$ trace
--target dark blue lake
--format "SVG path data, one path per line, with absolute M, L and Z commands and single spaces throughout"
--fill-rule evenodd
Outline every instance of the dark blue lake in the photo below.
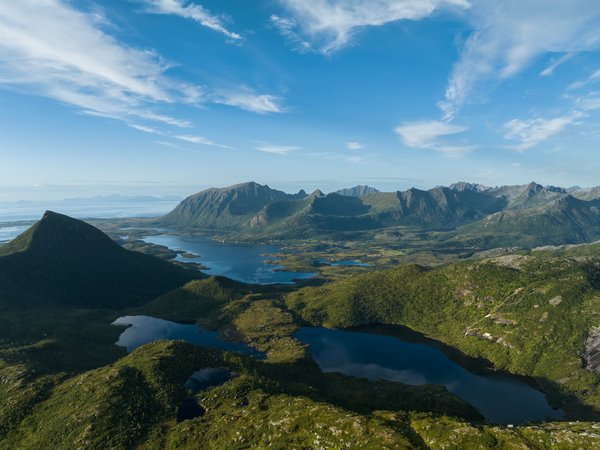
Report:
M 563 418 L 563 414 L 549 405 L 543 393 L 537 390 L 519 378 L 506 375 L 492 373 L 484 375 L 475 374 L 453 361 L 441 350 L 430 345 L 405 341 L 395 337 L 371 333 L 318 328 L 304 328 L 295 333 L 294 337 L 309 345 L 309 351 L 315 361 L 324 372 L 337 372 L 347 375 L 367 378 L 373 380 L 379 379 L 400 382 L 413 385 L 430 384 L 443 385 L 451 392 L 470 403 L 490 422 L 500 424 L 517 424 Z
M 263 353 L 245 344 L 222 340 L 216 331 L 206 331 L 194 324 L 184 324 L 146 316 L 125 316 L 114 321 L 112 325 L 118 325 L 129 326 L 123 331 L 115 345 L 124 347 L 130 352 L 147 343 L 158 340 L 184 340 L 192 344 L 203 347 L 215 348 L 227 351 L 236 352 L 257 357 L 262 357 Z
M 256 284 L 293 284 L 295 280 L 307 279 L 314 277 L 315 273 L 294 272 L 282 270 L 280 266 L 272 263 L 274 259 L 266 255 L 279 252 L 280 248 L 274 245 L 221 242 L 202 236 L 177 235 L 163 234 L 162 235 L 148 236 L 142 238 L 144 242 L 165 246 L 173 250 L 187 252 L 196 256 L 190 258 L 179 255 L 176 260 L 187 263 L 199 263 L 209 267 L 204 272 L 210 275 L 221 275 L 242 282 Z

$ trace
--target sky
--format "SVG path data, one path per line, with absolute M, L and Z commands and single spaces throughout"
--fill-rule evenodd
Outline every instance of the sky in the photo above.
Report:
M 108 194 L 186 195 L 210 186 L 223 186 L 251 180 L 290 192 L 318 188 L 327 191 L 365 183 L 383 190 L 432 187 L 464 180 L 488 185 L 523 184 L 531 181 L 567 187 L 600 185 L 600 3 L 596 0 L 35 0 L 0 1 L 0 201 L 53 199 Z

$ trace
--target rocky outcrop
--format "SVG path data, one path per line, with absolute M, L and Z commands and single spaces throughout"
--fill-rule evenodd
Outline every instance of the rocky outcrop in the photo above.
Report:
M 592 328 L 592 329 L 585 343 L 585 350 L 583 356 L 584 364 L 586 369 L 591 371 L 600 376 L 600 326 Z

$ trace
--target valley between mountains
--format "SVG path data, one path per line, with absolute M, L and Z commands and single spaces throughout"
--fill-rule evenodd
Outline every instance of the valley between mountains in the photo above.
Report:
M 564 449 L 600 447 L 600 341 L 600 243 L 600 190 L 546 187 L 534 183 L 520 186 L 488 187 L 464 183 L 431 189 L 384 193 L 363 185 L 329 194 L 320 192 L 289 194 L 253 182 L 225 188 L 209 189 L 187 198 L 163 217 L 82 221 L 50 211 L 19 236 L 0 248 L 0 448 L 125 448 L 129 449 L 210 448 L 505 448 Z M 431 349 L 472 377 L 490 377 L 539 395 L 549 412 L 545 418 L 512 423 L 496 423 L 446 385 L 382 376 L 356 376 L 323 369 L 310 344 L 301 339 L 302 330 L 323 329 L 391 339 Z M 220 276 L 209 276 L 200 256 L 147 242 L 146 236 L 204 236 L 221 241 L 277 244 L 278 250 L 269 261 L 274 270 L 310 271 L 315 275 L 289 284 L 251 284 Z M 151 335 L 133 352 L 115 344 L 127 328 L 111 324 L 120 318 L 141 316 L 162 319 L 176 325 L 199 325 L 205 334 L 217 330 L 220 342 L 242 344 L 253 352 L 239 352 L 196 345 L 183 335 L 155 340 Z M 189 389 L 189 377 L 206 369 L 228 371 L 230 378 L 195 391 Z M 196 416 L 181 420 L 181 409 L 187 400 L 198 407 Z

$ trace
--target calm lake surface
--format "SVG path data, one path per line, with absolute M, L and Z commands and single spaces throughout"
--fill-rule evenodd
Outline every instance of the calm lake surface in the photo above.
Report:
M 142 240 L 149 243 L 165 246 L 176 251 L 182 251 L 197 255 L 191 258 L 178 255 L 176 260 L 187 263 L 200 263 L 210 268 L 202 271 L 210 275 L 221 275 L 242 282 L 256 284 L 293 284 L 295 280 L 312 278 L 317 274 L 313 273 L 294 272 L 279 270 L 280 266 L 266 263 L 275 259 L 265 255 L 279 252 L 280 248 L 273 245 L 237 243 L 229 242 L 224 243 L 202 236 L 193 236 L 164 234 L 160 235 L 143 237 Z
M 20 234 L 28 229 L 31 226 L 2 226 L 0 223 L 0 243 L 4 243 L 9 241 L 15 238 Z
M 471 372 L 454 362 L 440 350 L 425 344 L 408 342 L 398 338 L 379 334 L 318 328 L 304 328 L 295 333 L 295 337 L 309 346 L 310 353 L 323 372 L 339 372 L 343 374 L 375 380 L 380 379 L 400 382 L 413 385 L 430 384 L 443 385 L 451 392 L 470 403 L 490 422 L 500 424 L 517 424 L 563 418 L 562 412 L 553 409 L 547 402 L 543 393 L 517 378 L 499 374 L 479 375 Z
M 339 372 L 346 375 L 367 378 L 371 380 L 381 379 L 415 385 L 428 384 L 443 385 L 451 392 L 473 405 L 489 422 L 499 424 L 518 424 L 563 418 L 562 412 L 554 409 L 547 403 L 544 394 L 518 378 L 507 375 L 490 373 L 485 375 L 475 374 L 453 361 L 439 349 L 429 345 L 411 342 L 395 337 L 380 334 L 309 327 L 299 330 L 293 336 L 309 346 L 309 352 L 323 372 Z M 237 352 L 256 357 L 263 358 L 264 354 L 244 344 L 220 340 L 217 332 L 206 331 L 195 325 L 178 323 L 146 316 L 127 316 L 115 320 L 114 325 L 131 325 L 121 335 L 116 344 L 131 351 L 143 344 L 159 339 L 182 339 L 195 345 Z M 201 383 L 206 378 L 202 371 Z
M 113 325 L 122 325 L 129 326 L 120 336 L 115 345 L 124 347 L 130 352 L 142 345 L 158 340 L 184 340 L 192 344 L 203 347 L 214 348 L 259 357 L 264 356 L 261 352 L 245 344 L 222 340 L 216 331 L 206 331 L 194 324 L 184 324 L 146 316 L 126 316 L 120 318 L 113 322 Z

